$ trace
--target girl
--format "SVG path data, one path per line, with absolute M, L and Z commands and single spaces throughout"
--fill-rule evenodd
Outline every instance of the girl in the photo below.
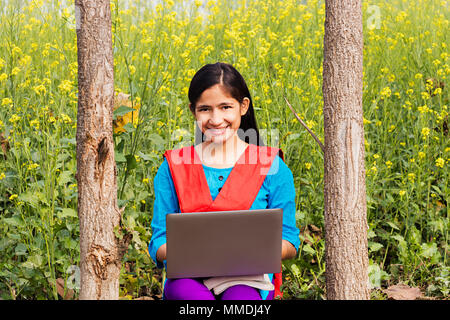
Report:
M 166 151 L 165 158 L 154 179 L 155 197 L 152 224 L 152 236 L 149 246 L 149 253 L 159 268 L 164 267 L 166 256 L 166 237 L 165 214 L 177 212 L 196 212 L 275 208 L 283 208 L 282 251 L 282 259 L 289 259 L 295 257 L 299 244 L 299 231 L 295 222 L 295 191 L 292 173 L 283 161 L 281 150 L 264 146 L 257 128 L 251 97 L 245 81 L 239 72 L 231 65 L 220 62 L 203 66 L 195 75 L 191 82 L 188 94 L 190 103 L 189 107 L 197 123 L 195 146 Z M 281 274 L 269 275 L 276 288 L 270 292 L 243 285 L 230 287 L 217 297 L 203 284 L 203 279 L 166 279 L 164 286 L 164 299 L 217 300 L 250 300 L 271 299 L 281 294 L 279 290 L 281 279 Z

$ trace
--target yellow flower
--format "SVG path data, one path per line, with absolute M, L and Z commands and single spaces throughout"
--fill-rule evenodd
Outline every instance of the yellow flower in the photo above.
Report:
M 9 120 L 9 122 L 13 123 L 14 124 L 20 120 L 22 118 L 16 114 L 13 114 Z
M 130 75 L 133 75 L 136 71 L 136 67 L 134 65 L 130 65 L 129 67 Z
M 431 109 L 426 106 L 428 105 L 423 105 L 425 106 L 420 106 L 418 107 L 418 111 L 421 113 L 425 113 L 430 112 Z
M 72 123 L 72 119 L 67 115 L 63 113 L 62 112 L 61 117 L 62 121 L 67 124 L 68 124 Z
M 408 180 L 411 180 L 409 181 L 414 182 L 415 178 L 415 173 L 409 173 L 408 176 Z
M 436 166 L 439 167 L 443 168 L 445 163 L 445 160 L 443 158 L 440 158 L 436 159 Z
M 16 46 L 14 46 L 12 50 L 12 55 L 14 56 L 23 54 L 22 53 L 22 52 L 21 48 L 20 48 Z
M 8 77 L 9 76 L 5 73 L 1 73 L 3 74 L 0 74 L 0 82 L 1 82 L 7 79 Z
M 59 86 L 57 87 L 64 93 L 69 93 L 72 89 L 72 81 L 68 80 L 62 80 Z
M 73 189 L 77 187 L 77 186 L 76 182 L 75 184 L 71 184 L 69 185 L 69 189 L 73 190 Z
M 132 122 L 132 124 L 136 126 L 138 122 L 139 110 L 140 106 L 138 103 L 134 103 L 134 107 L 129 99 L 130 95 L 123 93 L 119 93 L 115 95 L 114 104 L 114 111 L 121 106 L 129 107 L 135 109 L 134 111 L 131 111 L 121 116 L 117 116 L 117 118 L 113 121 L 114 129 L 114 133 L 119 134 L 127 131 L 123 128 L 126 124 Z
M 29 169 L 27 170 L 32 170 L 38 167 L 39 165 L 36 163 L 30 163 L 27 168 Z
M 2 104 L 1 104 L 2 106 L 9 105 L 13 103 L 12 99 L 8 98 L 3 98 L 2 100 Z
M 39 129 L 39 120 L 35 119 L 30 121 L 30 126 L 37 130 Z
M 310 169 L 312 165 L 312 164 L 308 162 L 304 164 L 306 165 L 305 166 L 307 170 L 311 170 Z
M 437 59 L 435 59 L 432 63 L 436 66 L 437 66 L 442 62 Z
M 430 96 L 428 92 L 421 92 L 422 99 L 426 100 L 430 98 Z
M 143 178 L 142 182 L 145 184 L 148 184 L 149 183 L 149 179 L 147 178 Z
M 306 124 L 310 129 L 314 129 L 312 128 L 314 127 L 316 123 L 312 120 L 308 120 L 307 122 L 306 120 Z
M 0 172 L 0 180 L 3 180 L 6 176 L 5 177 L 5 173 L 2 172 L 1 174 Z
M 423 152 L 418 152 L 419 159 L 423 159 L 425 157 L 425 153 Z
M 388 87 L 386 87 L 382 89 L 380 93 L 382 98 L 389 97 L 391 96 L 391 89 Z
M 421 133 L 424 139 L 426 139 L 426 138 L 429 134 L 430 133 L 430 129 L 426 127 L 424 127 L 421 131 Z
M 16 67 L 14 67 L 11 72 L 11 76 L 12 74 L 13 76 L 19 73 L 20 72 L 20 68 Z
M 46 89 L 44 85 L 40 84 L 40 85 L 34 87 L 33 89 L 37 95 L 41 95 L 42 91 L 45 95 L 46 91 Z
M 387 167 L 387 168 L 391 168 L 392 164 L 392 162 L 390 161 L 386 161 L 385 163 Z
M 415 75 L 416 80 L 417 79 L 420 79 L 424 76 L 422 74 L 418 73 Z
M 400 189 L 399 194 L 402 198 L 403 194 L 404 196 L 406 192 L 405 190 L 401 190 Z
M 12 201 L 18 197 L 18 195 L 16 194 L 12 194 L 9 198 L 10 201 Z

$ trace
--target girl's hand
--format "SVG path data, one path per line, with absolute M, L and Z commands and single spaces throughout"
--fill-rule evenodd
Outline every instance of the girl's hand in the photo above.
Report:
M 297 251 L 293 245 L 288 241 L 286 240 L 282 240 L 282 248 L 281 259 L 283 260 L 287 259 L 291 259 L 295 257 L 297 253 Z
M 157 251 L 156 256 L 157 260 L 163 263 L 164 260 L 166 260 L 167 253 L 166 244 L 162 244 Z

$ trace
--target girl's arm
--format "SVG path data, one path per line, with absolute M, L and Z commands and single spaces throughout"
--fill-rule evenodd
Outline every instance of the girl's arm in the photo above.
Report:
M 291 171 L 281 158 L 277 156 L 274 161 L 267 177 L 266 176 L 267 184 L 269 189 L 268 208 L 283 208 L 282 253 L 282 260 L 287 259 L 291 259 L 295 257 L 300 243 L 299 234 L 299 230 L 296 224 L 295 212 L 296 212 L 294 179 Z
M 149 244 L 149 252 L 151 257 L 156 264 L 160 268 L 164 267 L 164 261 L 166 258 L 166 215 L 169 213 L 179 212 L 179 207 L 178 200 L 171 175 L 167 160 L 164 160 L 157 173 L 154 179 L 154 183 L 155 201 L 153 207 L 153 216 L 151 224 L 152 232 L 152 237 Z

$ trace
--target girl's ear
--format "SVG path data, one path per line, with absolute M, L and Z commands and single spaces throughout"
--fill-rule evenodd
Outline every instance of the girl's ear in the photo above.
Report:
M 241 102 L 241 116 L 244 116 L 248 110 L 250 102 L 250 99 L 246 97 L 243 100 L 242 104 Z

